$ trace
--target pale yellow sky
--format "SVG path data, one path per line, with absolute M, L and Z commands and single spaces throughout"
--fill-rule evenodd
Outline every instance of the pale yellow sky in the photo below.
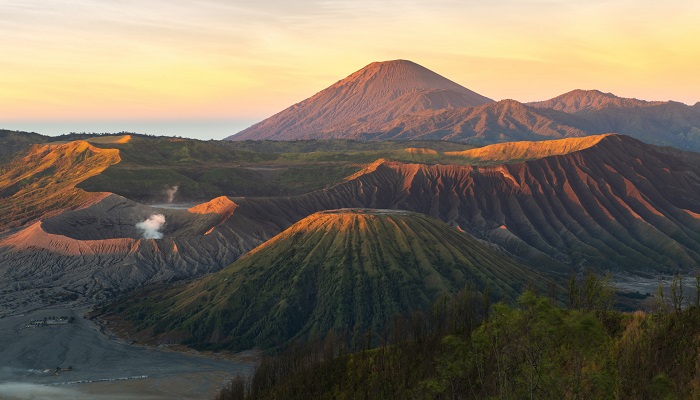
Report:
M 3 121 L 199 119 L 229 119 L 252 120 L 264 118 L 311 95 L 369 63 L 399 58 L 412 60 L 494 100 L 512 98 L 522 101 L 543 100 L 577 88 L 609 91 L 621 96 L 694 103 L 700 99 L 700 1 L 686 0 L 651 1 L 647 0 L 496 0 L 370 1 L 364 0 L 288 1 L 274 0 L 242 1 L 220 0 L 2 0 L 0 6 L 0 126 Z

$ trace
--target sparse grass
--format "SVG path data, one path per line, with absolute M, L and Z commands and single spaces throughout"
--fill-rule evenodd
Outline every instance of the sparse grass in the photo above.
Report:
M 147 137 L 135 135 L 127 143 L 118 143 L 114 140 L 92 140 L 95 146 L 119 149 L 122 161 L 98 176 L 92 178 L 81 184 L 81 188 L 90 191 L 110 191 L 138 201 L 162 201 L 164 190 L 175 185 L 179 186 L 178 199 L 185 201 L 203 201 L 220 195 L 237 196 L 267 196 L 294 195 L 324 188 L 336 183 L 380 158 L 413 163 L 465 163 L 465 158 L 456 156 L 446 156 L 440 152 L 469 149 L 469 145 L 446 142 L 358 142 L 345 140 L 276 142 L 271 141 L 229 142 Z M 408 147 L 422 147 L 437 150 L 439 154 L 414 154 L 404 151 Z
M 471 160 L 460 156 L 444 155 L 449 151 L 462 151 L 473 147 L 465 144 L 435 141 L 417 141 L 361 142 L 345 140 L 276 142 L 272 141 L 255 141 L 235 142 L 209 141 L 130 134 L 128 140 L 122 140 L 127 133 L 113 135 L 73 134 L 50 138 L 8 132 L 2 141 L 12 144 L 16 138 L 23 139 L 22 145 L 37 141 L 50 141 L 54 144 L 67 144 L 74 140 L 88 140 L 95 148 L 118 149 L 121 162 L 79 183 L 79 188 L 89 192 L 112 192 L 134 200 L 146 202 L 162 202 L 165 197 L 165 189 L 178 185 L 177 201 L 187 202 L 208 200 L 221 195 L 234 196 L 275 196 L 300 194 L 328 187 L 361 170 L 365 165 L 381 159 L 412 163 L 438 164 L 465 164 Z M 436 154 L 408 153 L 405 148 L 432 149 Z M 6 194 L 18 190 L 25 183 L 15 182 L 15 186 L 9 185 L 3 189 Z
M 119 161 L 119 155 L 116 150 L 106 149 L 97 149 L 84 142 L 73 142 L 68 144 L 49 146 L 36 146 L 0 168 L 0 214 L 2 218 L 0 225 L 0 231 L 27 224 L 41 218 L 53 215 L 63 210 L 76 208 L 96 198 L 96 194 L 86 192 L 76 188 L 77 184 L 88 178 L 99 174 L 109 166 Z

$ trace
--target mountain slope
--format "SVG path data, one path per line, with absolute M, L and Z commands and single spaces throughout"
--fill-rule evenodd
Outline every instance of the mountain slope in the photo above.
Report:
M 638 108 L 607 108 L 573 115 L 580 120 L 574 124 L 589 133 L 598 133 L 613 132 L 630 135 L 647 143 L 664 146 L 672 146 L 684 150 L 700 152 L 700 110 L 677 102 L 665 102 Z
M 542 102 L 527 103 L 531 107 L 561 111 L 575 115 L 576 119 L 571 124 L 591 134 L 613 132 L 630 135 L 651 144 L 664 145 L 700 152 L 700 109 L 696 106 L 691 107 L 678 102 L 647 101 L 618 97 L 610 93 L 605 93 L 595 90 L 576 90 Z
M 595 111 L 607 108 L 638 108 L 663 104 L 663 102 L 657 101 L 647 101 L 635 99 L 618 97 L 611 93 L 604 93 L 598 90 L 583 90 L 577 89 L 548 100 L 528 103 L 528 105 L 537 108 L 552 109 L 569 113 L 576 113 L 588 111 Z
M 664 102 L 623 98 L 596 90 L 575 90 L 549 100 L 524 104 L 513 100 L 491 101 L 409 61 L 399 60 L 381 63 L 373 63 L 315 95 L 227 139 L 232 140 L 290 140 L 313 139 L 394 140 L 447 140 L 484 145 L 495 143 L 525 140 L 546 140 L 612 133 L 625 134 L 652 144 L 675 147 L 685 150 L 700 151 L 700 108 L 670 101 Z
M 119 151 L 114 149 L 99 149 L 84 141 L 78 141 L 65 144 L 53 145 L 35 145 L 28 151 L 0 168 L 0 213 L 3 217 L 0 226 L 0 232 L 15 227 L 27 224 L 40 218 L 46 218 L 67 210 L 83 207 L 103 198 L 106 194 L 102 193 L 89 193 L 76 188 L 77 184 L 100 173 L 110 166 L 119 162 Z
M 446 140 L 479 144 L 486 144 L 519 140 L 543 140 L 585 136 L 587 132 L 575 126 L 575 120 L 566 113 L 550 110 L 539 110 L 525 105 L 514 100 L 504 100 L 476 107 L 430 111 L 409 115 L 404 115 L 379 126 L 377 130 L 372 132 L 354 132 L 346 134 L 357 140 Z
M 267 231 L 281 230 L 313 212 L 339 207 L 362 207 L 404 209 L 433 216 L 498 245 L 546 270 L 564 272 L 569 265 L 577 268 L 585 266 L 623 270 L 633 273 L 645 271 L 690 271 L 700 260 L 700 155 L 655 147 L 621 135 L 607 135 L 591 147 L 529 161 L 484 167 L 474 166 L 436 165 L 432 166 L 381 161 L 370 166 L 345 183 L 326 190 L 288 198 L 242 199 L 226 229 L 236 229 L 235 224 L 245 221 L 248 226 L 261 219 L 260 228 Z
M 447 155 L 464 157 L 472 163 L 480 164 L 501 162 L 502 163 L 512 163 L 520 161 L 539 159 L 552 156 L 569 154 L 578 151 L 594 146 L 610 135 L 596 135 L 577 138 L 572 138 L 534 142 L 522 141 L 524 142 L 509 142 L 460 151 L 448 152 L 444 153 Z
M 6 130 L 0 129 L 0 163 L 10 158 L 20 151 L 33 145 L 47 142 L 49 138 L 37 133 Z
M 514 298 L 528 283 L 543 290 L 547 289 L 547 280 L 467 235 L 425 215 L 390 210 L 346 210 L 321 212 L 307 217 L 252 251 L 226 269 L 182 287 L 149 293 L 113 307 L 138 326 L 144 336 L 154 335 L 162 340 L 172 339 L 199 346 L 215 343 L 237 350 L 256 347 L 268 348 L 281 345 L 298 338 L 314 335 L 322 337 L 331 330 L 342 330 L 359 340 L 368 328 L 379 334 L 396 315 L 409 315 L 412 311 L 425 309 L 442 296 L 456 293 L 469 284 L 480 290 L 489 289 L 492 296 Z
M 338 137 L 349 130 L 364 132 L 374 132 L 380 125 L 403 115 L 429 110 L 457 108 L 486 104 L 493 101 L 453 82 L 413 62 L 404 60 L 396 60 L 384 62 L 376 62 L 369 65 L 307 99 L 229 138 L 231 140 L 263 139 L 282 140 L 323 138 Z
M 597 138 L 582 138 L 576 146 L 574 141 L 528 143 L 524 154 L 508 145 L 499 146 L 513 157 L 543 157 L 524 161 L 492 159 L 498 152 L 483 150 L 490 159 L 483 165 L 425 165 L 378 160 L 335 186 L 301 195 L 270 198 L 220 198 L 206 205 L 180 210 L 148 207 L 117 196 L 108 196 L 90 206 L 63 213 L 0 238 L 0 288 L 6 292 L 0 305 L 14 309 L 35 301 L 51 301 L 33 295 L 39 285 L 72 292 L 88 298 L 100 298 L 143 285 L 214 272 L 313 213 L 340 208 L 398 209 L 427 214 L 503 249 L 544 273 L 563 277 L 586 266 L 639 276 L 663 273 L 691 273 L 700 262 L 700 154 L 656 147 L 622 135 L 608 135 Z M 135 226 L 155 213 L 165 216 L 164 239 L 144 239 Z
M 651 104 L 641 107 L 606 107 L 574 113 L 526 105 L 513 100 L 504 100 L 478 107 L 431 111 L 401 116 L 381 125 L 373 132 L 349 131 L 342 136 L 360 140 L 446 140 L 479 144 L 488 144 L 521 140 L 531 141 L 578 137 L 611 133 L 625 134 L 652 144 L 675 147 L 683 150 L 700 151 L 700 113 L 697 108 L 674 102 Z
M 105 148 L 118 148 L 122 162 L 83 182 L 78 187 L 86 191 L 97 192 L 108 191 L 139 202 L 148 203 L 162 203 L 168 201 L 167 192 L 177 187 L 172 200 L 178 202 L 196 203 L 220 196 L 240 196 L 251 197 L 287 195 L 305 193 L 332 185 L 360 169 L 361 165 L 384 157 L 393 159 L 417 161 L 442 158 L 417 154 L 411 155 L 405 152 L 405 144 L 396 142 L 372 143 L 362 143 L 346 141 L 306 141 L 290 142 L 260 141 L 256 142 L 202 141 L 187 139 L 133 135 L 129 141 L 124 141 L 125 137 L 105 136 L 89 139 L 93 145 Z M 462 150 L 472 146 L 448 142 L 433 142 L 419 143 L 439 151 Z
M 91 206 L 72 211 L 67 211 L 41 222 L 34 223 L 9 235 L 0 236 L 0 291 L 3 295 L 0 302 L 0 315 L 41 307 L 71 299 L 79 302 L 101 300 L 135 289 L 145 284 L 168 282 L 198 276 L 217 271 L 239 258 L 243 254 L 266 240 L 269 236 L 260 236 L 254 226 L 239 226 L 237 231 L 223 230 L 212 232 L 213 228 L 224 222 L 236 210 L 236 204 L 225 198 L 215 199 L 190 210 L 157 208 L 140 204 L 115 195 L 108 195 Z M 162 215 L 165 223 L 160 231 L 164 237 L 158 239 L 147 239 L 136 225 L 154 215 Z

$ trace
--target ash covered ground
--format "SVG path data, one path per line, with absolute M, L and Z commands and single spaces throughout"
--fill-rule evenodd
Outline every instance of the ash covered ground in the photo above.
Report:
M 86 309 L 56 308 L 43 310 L 0 319 L 0 397 L 11 399 L 51 398 L 64 399 L 207 399 L 236 374 L 252 372 L 253 364 L 221 357 L 217 358 L 131 345 L 112 338 L 100 331 L 99 327 L 91 321 L 82 318 Z M 72 323 L 32 327 L 26 326 L 31 320 L 63 316 L 75 318 Z

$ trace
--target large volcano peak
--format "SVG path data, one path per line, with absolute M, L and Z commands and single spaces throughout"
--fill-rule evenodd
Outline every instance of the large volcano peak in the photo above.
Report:
M 372 63 L 307 99 L 229 138 L 233 140 L 262 139 L 283 140 L 306 139 L 326 139 L 353 132 L 373 132 L 380 128 L 381 124 L 401 116 L 414 114 L 429 110 L 439 110 L 477 106 L 493 102 L 492 100 L 470 90 L 414 62 L 405 59 Z

